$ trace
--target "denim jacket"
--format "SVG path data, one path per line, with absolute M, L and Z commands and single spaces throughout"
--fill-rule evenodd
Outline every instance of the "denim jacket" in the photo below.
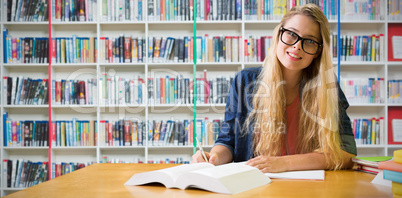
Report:
M 227 100 L 225 111 L 225 116 L 224 121 L 221 126 L 221 131 L 214 145 L 222 145 L 226 147 L 231 151 L 233 158 L 232 158 L 234 162 L 239 162 L 248 160 L 253 158 L 252 142 L 253 136 L 251 131 L 245 134 L 243 131 L 243 126 L 247 117 L 253 108 L 252 103 L 252 97 L 254 86 L 263 67 L 256 67 L 254 68 L 248 68 L 241 71 L 237 74 L 231 86 Z M 341 89 L 337 85 L 339 96 L 340 130 L 341 144 L 343 150 L 356 155 L 356 145 L 351 126 L 351 122 L 346 112 L 349 105 L 345 96 Z M 301 98 L 301 88 L 299 97 Z

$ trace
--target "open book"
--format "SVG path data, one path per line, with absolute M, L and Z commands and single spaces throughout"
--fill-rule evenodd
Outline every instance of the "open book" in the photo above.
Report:
M 191 187 L 198 188 L 213 192 L 229 194 L 236 194 L 245 191 L 270 183 L 272 181 L 258 169 L 241 163 L 232 163 L 216 166 L 209 163 L 196 163 L 192 164 L 187 164 L 159 170 L 134 174 L 124 185 L 140 185 L 157 182 L 162 184 L 167 188 L 174 188 L 185 189 Z

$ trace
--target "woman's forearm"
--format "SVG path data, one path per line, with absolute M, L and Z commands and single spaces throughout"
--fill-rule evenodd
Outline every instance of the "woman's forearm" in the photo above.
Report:
M 286 162 L 287 166 L 287 171 L 302 170 L 326 169 L 333 169 L 334 165 L 328 163 L 323 153 L 306 153 L 308 154 L 303 154 L 293 155 L 283 156 L 283 158 Z M 343 163 L 341 167 L 342 168 L 351 168 L 353 167 L 353 163 L 350 158 L 355 156 L 342 150 Z
M 217 164 L 223 164 L 227 163 L 232 162 L 233 158 L 231 151 L 226 147 L 222 145 L 217 145 L 213 147 L 210 152 L 210 156 L 212 155 L 216 155 L 218 160 Z

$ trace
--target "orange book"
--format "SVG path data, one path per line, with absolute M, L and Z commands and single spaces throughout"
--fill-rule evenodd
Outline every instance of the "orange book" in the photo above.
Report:
M 95 122 L 94 120 L 90 120 L 89 123 L 89 146 L 95 146 Z
M 378 168 L 381 169 L 389 170 L 391 171 L 402 172 L 402 165 L 401 163 L 397 163 L 393 160 L 389 160 L 391 161 L 387 161 L 379 162 L 379 164 Z

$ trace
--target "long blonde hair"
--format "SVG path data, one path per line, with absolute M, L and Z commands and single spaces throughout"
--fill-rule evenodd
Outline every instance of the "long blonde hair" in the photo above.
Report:
M 286 118 L 285 114 L 286 100 L 281 64 L 276 56 L 276 52 L 280 36 L 280 27 L 284 27 L 287 21 L 296 15 L 303 15 L 311 18 L 318 23 L 323 42 L 323 46 L 320 53 L 307 68 L 303 69 L 300 85 L 302 92 L 301 105 L 299 108 L 299 121 L 296 150 L 296 154 L 316 152 L 323 153 L 330 168 L 335 169 L 339 169 L 342 165 L 342 161 L 339 131 L 338 92 L 336 85 L 336 77 L 334 73 L 330 51 L 330 30 L 328 21 L 322 11 L 315 4 L 308 4 L 303 6 L 295 6 L 283 17 L 279 25 L 274 29 L 271 46 L 268 52 L 269 56 L 265 58 L 262 70 L 258 78 L 259 80 L 254 93 L 253 104 L 253 109 L 247 118 L 244 131 L 249 131 L 248 128 L 253 128 L 254 132 L 253 145 L 254 155 L 280 156 L 285 138 L 286 128 Z

